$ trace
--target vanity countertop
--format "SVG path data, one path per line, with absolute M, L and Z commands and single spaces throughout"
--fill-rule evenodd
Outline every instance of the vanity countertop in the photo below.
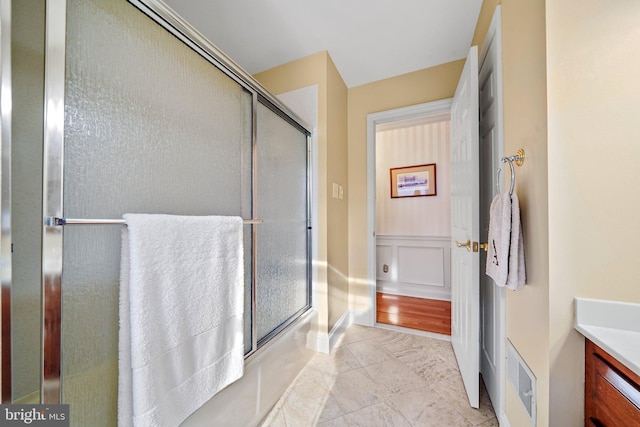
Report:
M 612 301 L 581 298 L 575 298 L 575 317 L 574 328 L 634 372 L 640 376 L 640 304 Z

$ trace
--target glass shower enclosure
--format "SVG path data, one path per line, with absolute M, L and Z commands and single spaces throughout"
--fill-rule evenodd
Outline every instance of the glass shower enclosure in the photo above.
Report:
M 33 313 L 18 309 L 21 303 L 13 299 L 10 342 L 16 342 L 11 357 L 9 384 L 3 379 L 2 402 L 17 402 L 30 395 L 43 403 L 69 403 L 73 409 L 72 425 L 116 425 L 117 406 L 118 332 L 118 292 L 121 225 L 114 222 L 125 213 L 157 213 L 183 215 L 234 215 L 249 220 L 245 225 L 245 354 L 249 358 L 310 308 L 310 214 L 309 131 L 299 119 L 159 0 L 47 0 L 46 9 L 26 11 L 31 5 L 13 0 L 14 14 L 42 13 L 45 20 L 43 53 L 44 73 L 41 171 L 28 178 L 42 201 L 16 199 L 12 211 L 17 235 L 41 241 L 41 259 L 34 255 L 29 266 L 40 265 L 40 278 L 17 276 L 9 288 L 17 295 L 41 278 L 37 294 L 31 292 L 31 306 L 41 306 L 41 348 L 18 342 L 19 329 L 33 323 Z M 23 381 L 28 370 L 20 365 L 20 357 L 41 354 L 40 378 Z M 30 212 L 40 207 L 39 223 L 20 221 L 15 215 L 22 209 Z M 22 253 L 18 247 L 11 262 L 21 271 Z M 28 113 L 15 118 L 20 122 L 30 122 Z

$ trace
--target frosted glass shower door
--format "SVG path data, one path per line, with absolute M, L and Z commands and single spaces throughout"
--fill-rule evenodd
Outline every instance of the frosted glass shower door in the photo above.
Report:
M 257 230 L 256 301 L 257 340 L 259 344 L 284 327 L 310 304 L 308 272 L 308 214 L 307 193 L 308 189 L 307 168 L 307 135 L 264 105 L 259 103 L 257 110 L 256 177 L 256 215 L 264 221 Z
M 128 3 L 114 0 L 68 0 L 65 99 L 64 178 L 64 215 L 68 218 L 120 218 L 125 213 L 144 213 L 190 215 L 230 215 L 252 218 L 252 94 Z M 64 227 L 62 293 L 63 359 L 62 402 L 70 404 L 74 426 L 116 426 L 118 350 L 118 296 L 121 225 L 69 225 Z M 246 225 L 245 232 L 246 289 L 250 296 L 251 280 L 252 226 Z M 246 345 L 251 348 L 251 328 L 247 326 Z M 251 313 L 250 304 L 245 310 L 249 326 Z

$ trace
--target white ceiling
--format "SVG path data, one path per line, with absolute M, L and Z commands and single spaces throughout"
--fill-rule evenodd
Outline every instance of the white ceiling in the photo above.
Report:
M 165 0 L 165 2 L 246 71 L 253 74 L 324 50 L 328 51 L 348 87 L 355 86 L 448 62 L 466 57 L 483 0 Z

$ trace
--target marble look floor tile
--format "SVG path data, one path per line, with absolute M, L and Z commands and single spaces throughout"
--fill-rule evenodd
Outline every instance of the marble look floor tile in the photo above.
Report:
M 482 381 L 480 383 L 479 408 L 476 409 L 471 407 L 468 400 L 462 379 L 460 375 L 456 375 L 436 383 L 433 387 L 436 392 L 446 400 L 450 402 L 465 418 L 475 426 L 483 425 L 488 421 L 495 418 L 495 413 L 488 393 Z
M 282 412 L 283 412 L 288 426 L 305 425 L 314 425 L 319 419 L 325 407 L 326 402 L 330 396 L 329 391 L 324 383 L 318 380 L 313 380 L 299 384 L 295 384 L 286 398 L 282 406 Z
M 489 395 L 485 386 L 481 380 L 480 397 L 480 404 L 479 411 L 483 412 L 486 416 L 490 418 L 495 416 L 495 411 L 493 406 Z
M 296 378 L 294 383 L 299 384 L 303 383 L 307 381 L 320 380 L 324 382 L 325 375 L 323 373 L 320 369 L 315 359 L 312 359 L 299 374 Z
M 441 380 L 433 384 L 434 390 L 440 395 L 445 398 L 464 401 L 466 400 L 466 393 L 462 379 L 460 375 L 456 375 L 451 377 Z
M 373 406 L 370 406 L 346 415 L 345 418 L 349 426 L 360 427 L 411 427 L 411 425 L 402 414 L 401 412 L 391 405 L 384 402 Z
M 440 359 L 444 361 L 448 367 L 452 369 L 452 370 L 459 371 L 459 368 L 457 360 L 452 352 L 450 355 L 445 353 L 445 354 L 440 355 Z
M 398 360 L 402 360 L 408 362 L 418 362 L 436 359 L 440 359 L 441 360 L 438 349 L 432 346 L 422 346 L 414 345 L 413 347 L 396 353 L 394 355 Z
M 412 419 L 420 419 L 422 416 L 422 412 L 426 410 L 427 405 L 434 402 L 441 397 L 435 392 L 431 386 L 428 385 L 422 388 L 407 392 L 398 393 L 391 396 L 389 400 L 392 404 L 402 412 L 409 421 Z
M 432 384 L 459 374 L 458 370 L 451 367 L 439 357 L 434 355 L 430 349 L 423 352 L 418 352 L 403 356 L 397 358 L 422 377 L 426 381 L 430 384 Z
M 337 376 L 335 382 L 331 388 L 331 392 L 342 409 L 345 413 L 349 413 L 365 407 L 377 404 L 383 402 L 387 397 L 387 392 L 385 388 L 377 384 L 368 374 L 364 368 L 349 371 Z
M 340 417 L 345 414 L 344 412 L 333 395 L 333 394 L 329 393 L 327 397 L 323 408 L 320 414 L 319 421 L 325 421 Z
M 436 347 L 445 350 L 453 351 L 453 347 L 450 339 L 442 339 L 430 338 L 424 337 L 424 338 L 429 340 L 430 344 L 428 344 L 432 347 Z
M 483 423 L 476 427 L 499 427 L 499 423 L 496 417 L 494 417 L 489 420 Z
M 374 340 L 367 340 L 365 341 L 361 341 L 349 344 L 346 346 L 358 360 L 362 366 L 372 365 L 378 363 L 391 359 L 393 355 L 387 351 L 383 345 Z
M 380 328 L 373 328 L 372 327 L 373 331 L 371 334 L 372 338 L 370 339 L 373 339 L 379 342 L 390 339 L 391 338 L 399 335 L 403 335 L 404 334 L 398 332 L 386 329 Z
M 351 343 L 373 339 L 374 339 L 380 336 L 380 333 L 374 328 L 357 325 L 351 325 L 345 332 L 339 342 L 337 346 L 343 346 Z
M 481 388 L 479 409 L 470 408 L 450 342 L 433 338 L 387 330 L 352 325 L 347 330 L 339 344 L 332 354 L 316 354 L 284 394 L 263 423 L 262 427 L 301 427 L 320 426 L 335 427 L 364 425 L 369 426 L 420 426 L 493 427 L 498 425 L 485 388 Z
M 395 405 L 405 417 L 413 426 L 430 427 L 455 426 L 458 427 L 473 427 L 473 425 L 467 420 L 452 406 L 444 398 L 438 397 L 432 401 L 422 403 L 409 399 L 402 399 L 394 400 Z
M 447 341 L 417 335 L 405 334 L 396 334 L 398 335 L 388 337 L 384 340 L 379 340 L 395 357 L 406 356 L 413 354 L 429 352 L 436 353 L 444 349 L 450 348 L 450 343 Z
M 397 393 L 406 391 L 410 391 L 424 387 L 428 385 L 421 376 L 408 367 L 403 363 L 396 359 L 391 359 L 383 362 L 365 367 L 366 370 L 375 382 L 383 386 L 392 393 Z
M 406 334 L 396 334 L 394 335 L 390 335 L 379 340 L 380 343 L 391 353 L 395 356 L 397 356 L 406 352 L 410 353 L 414 351 L 422 348 L 422 346 L 416 344 L 412 335 Z
M 453 407 L 472 425 L 476 426 L 481 424 L 493 417 L 493 415 L 479 409 L 472 408 L 464 393 L 464 399 L 447 397 L 442 397 Z M 436 391 L 440 394 L 440 389 L 436 387 Z M 437 384 L 443 384 L 441 382 Z
M 344 416 L 325 421 L 323 421 L 317 424 L 318 427 L 349 427 L 349 423 L 347 421 Z
M 278 410 L 272 412 L 265 420 L 261 425 L 261 427 L 287 427 L 287 426 L 284 414 L 282 410 Z
M 340 347 L 335 349 L 330 355 L 319 353 L 311 360 L 314 362 L 313 366 L 319 370 L 326 379 L 327 375 L 330 378 L 347 371 L 363 367 L 362 366 L 359 361 L 347 347 Z

